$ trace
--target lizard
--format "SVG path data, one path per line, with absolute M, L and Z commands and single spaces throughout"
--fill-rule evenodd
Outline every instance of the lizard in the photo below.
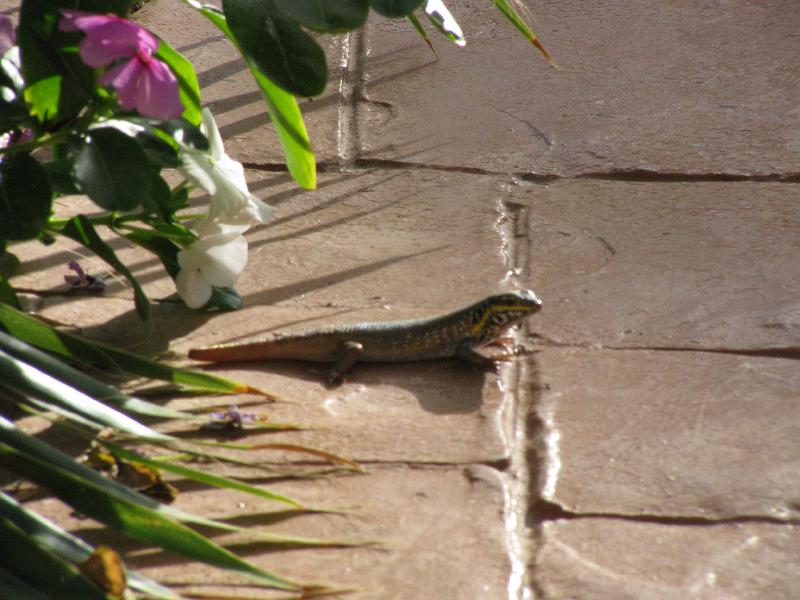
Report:
M 367 322 L 332 326 L 293 333 L 277 333 L 267 338 L 251 342 L 223 344 L 190 349 L 188 357 L 202 361 L 219 362 L 258 361 L 276 359 L 296 359 L 306 361 L 332 363 L 328 379 L 329 383 L 340 382 L 355 362 L 401 362 L 456 357 L 481 365 L 493 365 L 497 360 L 510 360 L 511 354 L 507 353 L 488 357 L 476 351 L 480 346 L 501 345 L 508 340 L 501 336 L 510 328 L 541 309 L 541 302 L 532 290 L 517 290 L 488 297 L 460 310 L 438 317 L 399 321 Z

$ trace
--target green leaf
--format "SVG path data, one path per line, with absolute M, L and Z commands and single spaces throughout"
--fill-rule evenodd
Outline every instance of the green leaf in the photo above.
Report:
M 7 305 L 0 304 L 0 327 L 15 337 L 41 349 L 69 358 L 103 368 L 131 373 L 137 375 L 184 385 L 203 390 L 225 393 L 254 393 L 272 397 L 270 394 L 241 383 L 206 372 L 184 369 L 153 361 L 108 345 L 86 339 L 63 331 L 59 331 L 48 325 Z
M 133 116 L 126 118 L 111 118 L 93 124 L 92 129 L 107 127 L 117 129 L 122 133 L 136 140 L 144 151 L 151 165 L 157 168 L 166 167 L 176 167 L 180 165 L 178 157 L 178 145 L 174 138 L 152 124 L 150 120 Z M 184 121 L 177 121 L 184 125 L 187 130 L 199 131 Z
M 145 543 L 154 544 L 187 557 L 221 568 L 235 570 L 251 576 L 265 585 L 279 589 L 299 591 L 300 587 L 295 583 L 267 572 L 243 560 L 186 526 L 161 513 L 174 512 L 143 497 L 137 503 L 133 498 L 141 496 L 131 491 L 119 490 L 121 486 L 110 480 L 97 479 L 91 470 L 76 463 L 73 468 L 66 469 L 54 460 L 57 451 L 51 447 L 46 460 L 30 452 L 21 451 L 5 442 L 9 423 L 0 417 L 0 436 L 4 441 L 0 443 L 0 464 L 46 488 L 80 512 Z
M 160 236 L 174 241 L 182 246 L 186 246 L 196 241 L 198 237 L 190 231 L 187 227 L 180 223 L 168 223 L 154 222 L 149 225 L 155 230 L 154 236 Z
M 340 32 L 353 30 L 362 26 L 366 21 L 369 5 L 368 0 L 274 0 L 276 6 L 282 13 L 301 24 L 312 29 L 328 32 Z
M 139 283 L 130 270 L 117 257 L 113 249 L 100 238 L 90 220 L 84 215 L 79 215 L 69 220 L 62 230 L 61 233 L 86 247 L 124 276 L 130 282 L 134 292 L 135 307 L 140 317 L 145 321 L 149 320 L 150 304 Z
M 151 233 L 140 230 L 126 231 L 124 237 L 134 243 L 143 247 L 158 256 L 170 277 L 174 280 L 180 270 L 177 258 L 177 254 L 182 249 L 176 243 L 169 239 L 155 235 Z
M 3 159 L 0 165 L 0 238 L 8 240 L 18 240 L 34 238 L 45 225 L 51 211 L 52 193 L 47 174 L 38 161 L 26 153 L 20 153 Z
M 15 291 L 6 278 L 0 273 L 0 303 L 7 304 L 17 309 L 21 309 L 20 303 Z
M 304 508 L 300 503 L 286 496 L 258 487 L 251 486 L 236 480 L 215 475 L 176 464 L 149 459 L 138 454 L 127 451 L 120 447 L 105 441 L 100 441 L 113 455 L 128 461 L 141 464 L 156 469 L 171 472 L 191 480 L 215 487 L 231 489 L 289 505 L 296 508 Z
M 20 48 L 20 57 L 24 79 L 28 86 L 25 95 L 31 105 L 31 113 L 46 125 L 64 121 L 77 116 L 95 92 L 96 86 L 94 71 L 83 63 L 74 47 L 82 35 L 77 33 L 66 33 L 58 30 L 58 2 L 51 0 L 24 0 L 21 6 L 17 42 Z M 71 51 L 65 49 L 73 45 Z M 107 12 L 109 7 L 101 11 Z
M 80 190 L 76 186 L 72 176 L 72 161 L 68 159 L 58 159 L 42 164 L 42 165 L 51 184 L 53 192 L 57 195 L 61 195 L 80 194 Z
M 223 8 L 228 24 L 245 56 L 254 62 L 260 71 L 281 88 L 297 96 L 314 96 L 323 92 L 328 76 L 326 58 L 323 49 L 293 21 L 278 11 L 272 0 L 223 0 Z
M 75 566 L 42 548 L 11 521 L 0 515 L 0 537 L 3 541 L 0 545 L 0 562 L 5 570 L 35 589 L 47 592 L 47 596 L 54 598 L 78 598 L 90 600 L 109 600 L 105 593 L 80 574 Z M 14 596 L 22 599 L 28 596 Z
M 55 119 L 58 114 L 61 95 L 61 75 L 55 75 L 40 80 L 27 87 L 24 91 L 24 99 L 30 106 L 30 114 L 35 117 L 41 122 L 44 122 Z
M 0 492 L 0 514 L 12 522 L 41 547 L 64 559 L 76 564 L 83 563 L 95 549 L 87 543 L 34 512 L 26 509 L 6 494 Z M 125 569 L 129 587 L 142 593 L 148 598 L 154 598 L 158 600 L 180 600 L 178 596 L 170 590 L 130 569 Z M 21 598 L 29 598 L 26 596 L 17 595 L 8 597 Z M 0 598 L 6 597 L 0 592 Z
M 275 127 L 285 151 L 288 170 L 301 187 L 308 189 L 316 189 L 316 165 L 309 138 L 300 110 L 294 97 L 276 85 L 266 76 L 259 71 L 257 66 L 245 56 L 245 60 L 259 87 L 263 94 L 270 117 Z M 223 14 L 211 6 L 192 3 L 192 5 L 211 21 L 230 39 L 236 44 L 236 40 L 230 30 Z
M 164 441 L 172 439 L 151 429 L 118 411 L 103 404 L 42 371 L 0 350 L 0 386 L 6 386 L 17 393 L 46 403 L 58 408 L 62 408 L 100 426 L 110 427 L 127 434 L 147 439 Z
M 173 215 L 177 212 L 189 206 L 189 192 L 187 187 L 179 187 L 179 188 L 172 190 L 166 209 Z
M 179 87 L 180 100 L 185 109 L 182 116 L 188 122 L 196 126 L 200 124 L 201 120 L 200 93 L 196 72 L 191 62 L 163 41 L 161 41 L 154 55 L 168 65 L 178 81 Z
M 16 577 L 6 570 L 0 567 L 0 598 L 23 598 L 26 600 L 52 600 L 52 597 L 44 592 L 35 589 Z
M 411 13 L 422 4 L 422 0 L 368 0 L 372 9 L 381 14 L 388 17 L 405 17 Z
M 507 0 L 493 0 L 495 5 L 501 12 L 514 26 L 522 34 L 535 46 L 547 61 L 554 65 L 556 64 L 548 51 L 539 40 L 537 36 L 515 9 Z
M 42 351 L 11 336 L 4 332 L 0 331 L 0 350 L 42 371 L 77 390 L 104 403 L 113 405 L 126 411 L 161 418 L 181 419 L 194 417 L 190 414 L 174 410 L 129 396 L 121 392 L 114 387 L 104 383 L 78 370 Z
M 275 543 L 303 546 L 328 547 L 354 544 L 341 541 L 326 541 L 278 535 L 250 528 L 239 527 L 225 522 L 205 518 L 158 502 L 133 490 L 118 482 L 107 478 L 85 465 L 77 463 L 74 459 L 53 447 L 23 432 L 12 423 L 0 415 L 0 448 L 4 445 L 26 457 L 32 458 L 100 489 L 127 503 L 133 504 L 158 514 L 162 519 L 169 519 L 208 527 L 223 531 L 240 533 Z M 17 472 L 38 482 L 23 465 Z M 59 493 L 47 484 L 39 482 L 63 499 L 64 495 Z M 80 495 L 81 491 L 69 490 L 69 492 Z M 80 511 L 80 506 L 66 500 Z
M 171 191 L 168 185 L 157 171 L 152 170 L 150 183 L 147 196 L 144 201 L 144 205 L 151 213 L 156 215 L 164 221 L 168 222 L 172 219 L 173 215 L 169 210 L 169 206 L 171 199 Z
M 139 144 L 132 138 L 113 127 L 101 127 L 90 130 L 83 143 L 73 149 L 74 177 L 80 188 L 99 206 L 110 211 L 129 211 L 138 207 L 147 196 L 147 188 L 151 179 L 151 170 L 147 157 Z
M 412 13 L 407 16 L 407 18 L 412 25 L 423 40 L 428 46 L 434 54 L 438 56 L 435 49 L 429 36 L 420 22 L 416 16 Z
M 208 302 L 203 308 L 207 310 L 215 309 L 219 310 L 228 311 L 238 310 L 242 308 L 243 302 L 239 294 L 234 288 L 228 287 L 221 288 L 219 287 L 213 287 L 211 297 Z
M 300 110 L 294 97 L 276 85 L 268 78 L 262 74 L 252 62 L 248 61 L 248 65 L 264 97 L 268 111 L 285 150 L 288 170 L 299 185 L 305 189 L 316 189 L 316 165 L 308 134 L 304 124 Z

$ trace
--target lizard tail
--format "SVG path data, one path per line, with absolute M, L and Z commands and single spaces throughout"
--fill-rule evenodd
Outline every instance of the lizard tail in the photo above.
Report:
M 220 345 L 189 349 L 188 357 L 197 360 L 213 362 L 252 361 L 270 358 L 259 345 L 255 344 L 244 344 Z

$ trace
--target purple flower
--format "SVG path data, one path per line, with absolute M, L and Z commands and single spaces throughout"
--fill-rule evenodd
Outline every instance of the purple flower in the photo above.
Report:
M 136 109 L 140 114 L 161 119 L 171 119 L 179 117 L 184 109 L 179 98 L 178 84 L 174 75 L 165 63 L 153 57 L 159 42 L 151 33 L 129 21 L 113 15 L 101 15 L 72 10 L 63 10 L 59 26 L 62 31 L 81 31 L 86 35 L 79 47 L 81 58 L 89 66 L 95 68 L 119 61 L 104 73 L 100 80 L 102 84 L 115 87 L 120 105 L 127 110 Z
M 86 273 L 76 261 L 70 261 L 67 266 L 77 275 L 65 275 L 63 280 L 74 290 L 84 290 L 92 292 L 101 292 L 105 290 L 106 285 L 102 278 L 92 276 Z

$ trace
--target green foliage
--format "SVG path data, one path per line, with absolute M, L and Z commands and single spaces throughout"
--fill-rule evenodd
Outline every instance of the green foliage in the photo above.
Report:
M 288 171 L 301 187 L 313 190 L 316 186 L 316 167 L 309 137 L 304 124 L 300 110 L 294 97 L 274 83 L 267 76 L 261 72 L 256 64 L 245 56 L 246 62 L 265 100 L 268 112 L 278 134 L 286 154 Z M 230 39 L 236 44 L 236 40 L 228 26 L 225 16 L 213 7 L 205 5 L 197 9 L 213 23 Z
M 75 33 L 66 33 L 58 30 L 58 3 L 52 0 L 26 0 L 21 4 L 18 38 L 22 68 L 22 74 L 27 85 L 26 100 L 31 106 L 31 113 L 45 130 L 76 116 L 94 94 L 94 71 L 82 62 L 74 47 L 79 35 Z
M 368 0 L 372 9 L 381 14 L 388 17 L 400 18 L 409 15 L 424 2 L 421 0 Z
M 26 153 L 19 153 L 0 162 L 0 239 L 11 240 L 21 240 L 33 238 L 45 226 L 51 210 L 52 193 L 46 172 L 36 160 Z
M 327 0 L 275 0 L 275 5 L 283 14 L 304 26 L 315 30 L 329 32 L 342 32 L 356 29 L 364 25 L 367 17 L 369 6 L 368 0 L 341 0 L 334 2 Z
M 327 82 L 328 72 L 325 55 L 321 47 L 294 21 L 279 11 L 272 0 L 223 0 L 223 9 L 229 26 L 246 58 L 251 61 L 272 81 L 290 93 L 300 96 L 315 96 L 322 92 Z
M 71 149 L 71 158 L 73 162 L 73 176 L 80 189 L 99 206 L 109 211 L 130 211 L 136 209 L 145 200 L 151 179 L 150 164 L 144 151 L 135 139 L 110 126 L 91 130 L 84 139 L 77 140 Z

